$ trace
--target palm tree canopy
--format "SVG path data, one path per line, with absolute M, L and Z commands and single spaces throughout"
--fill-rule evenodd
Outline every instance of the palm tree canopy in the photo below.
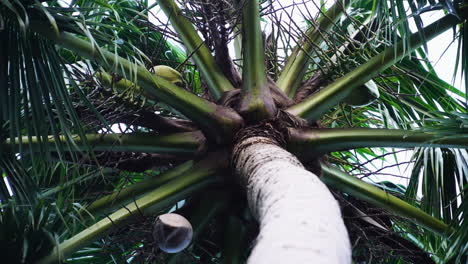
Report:
M 429 59 L 428 41 L 445 31 L 452 31 L 456 52 L 453 79 L 461 77 L 468 86 L 468 2 L 459 0 L 405 1 L 350 0 L 310 1 L 199 0 L 33 1 L 2 0 L 0 4 L 0 212 L 0 245 L 9 263 L 53 263 L 59 255 L 67 263 L 244 263 L 259 229 L 248 208 L 245 194 L 232 174 L 230 154 L 240 132 L 252 128 L 268 131 L 282 146 L 301 160 L 307 169 L 319 174 L 340 203 L 353 248 L 353 260 L 357 263 L 462 263 L 468 258 L 468 132 L 468 91 L 442 80 Z M 187 249 L 173 256 L 158 249 L 152 231 L 156 216 L 173 211 L 186 217 L 193 227 L 193 241 Z M 408 173 L 382 178 L 385 162 L 398 169 L 410 164 Z M 401 148 L 411 149 L 411 160 L 401 160 Z M 441 15 L 434 23 L 426 23 L 427 15 Z

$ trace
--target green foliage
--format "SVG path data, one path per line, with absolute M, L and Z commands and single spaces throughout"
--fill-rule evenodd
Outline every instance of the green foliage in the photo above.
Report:
M 4 252 L 4 261 L 11 263 L 30 263 L 47 254 L 57 242 L 56 233 L 52 232 L 62 225 L 62 221 L 57 214 L 55 206 L 45 201 L 37 201 L 33 205 L 17 203 L 13 201 L 1 204 L 0 211 L 0 224 L 2 227 L 0 230 L 0 245 Z

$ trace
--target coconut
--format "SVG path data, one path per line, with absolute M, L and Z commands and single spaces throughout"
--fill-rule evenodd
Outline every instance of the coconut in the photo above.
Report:
M 192 239 L 193 235 L 193 229 L 189 221 L 184 217 L 178 214 L 171 213 L 158 216 L 154 225 L 153 233 L 153 237 L 156 243 L 161 250 L 167 253 L 177 253 L 185 249 L 190 243 Z
M 181 74 L 179 72 L 172 68 L 168 66 L 164 65 L 157 65 L 152 68 L 155 74 L 156 75 L 172 83 L 177 85 L 181 85 L 183 83 L 183 79 Z

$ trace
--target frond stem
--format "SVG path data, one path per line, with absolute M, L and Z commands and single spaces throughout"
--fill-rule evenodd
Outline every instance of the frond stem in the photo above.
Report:
M 196 31 L 193 25 L 182 12 L 176 4 L 171 0 L 157 0 L 159 5 L 168 17 L 172 25 L 178 34 L 187 49 L 188 54 L 193 54 L 194 60 L 206 81 L 211 93 L 215 99 L 219 99 L 224 93 L 233 90 L 234 88 L 230 82 L 223 73 L 220 67 L 218 67 L 210 51 Z
M 60 145 L 66 151 L 85 151 L 91 149 L 95 151 L 108 151 L 131 152 L 160 153 L 181 155 L 189 157 L 194 155 L 204 147 L 205 139 L 201 132 L 197 132 L 188 132 L 163 135 L 156 135 L 151 133 L 107 134 L 86 134 L 84 139 L 77 135 L 72 137 L 74 145 L 69 145 L 66 136 L 49 136 L 46 142 L 42 142 L 42 138 L 34 136 L 30 138 L 27 135 L 20 138 L 8 139 L 1 145 L 7 149 L 16 152 L 20 149 L 20 145 L 28 146 L 30 151 L 40 151 L 40 147 L 44 144 L 48 144 L 52 146 Z
M 233 136 L 235 130 L 242 125 L 242 118 L 234 111 L 230 108 L 217 105 L 202 98 L 179 87 L 174 84 L 152 74 L 145 67 L 137 65 L 113 53 L 103 50 L 96 46 L 67 32 L 62 32 L 58 35 L 53 34 L 47 27 L 37 25 L 35 30 L 44 36 L 50 39 L 60 46 L 74 51 L 78 54 L 84 57 L 95 60 L 108 70 L 127 76 L 136 76 L 135 82 L 143 88 L 145 92 L 151 95 L 169 105 L 200 125 L 201 129 L 220 143 Z
M 320 31 L 329 31 L 333 26 L 341 17 L 346 8 L 351 2 L 351 0 L 337 0 L 335 4 L 331 7 L 316 21 L 317 27 L 312 27 L 306 31 L 303 39 L 299 41 L 297 46 L 294 48 L 292 53 L 289 57 L 286 64 L 281 73 L 277 81 L 278 87 L 290 97 L 293 97 L 299 85 L 304 78 L 310 62 L 310 57 L 314 52 L 314 48 L 321 45 L 324 41 L 323 35 Z
M 451 230 L 448 225 L 433 217 L 423 211 L 392 195 L 370 184 L 349 175 L 337 169 L 321 164 L 322 174 L 320 178 L 323 182 L 332 188 L 339 190 L 357 198 L 368 202 L 374 205 L 387 210 L 391 213 L 407 218 L 443 236 L 448 236 Z
M 254 121 L 258 121 L 267 118 L 271 118 L 276 114 L 275 106 L 268 85 L 265 66 L 265 60 L 262 33 L 260 25 L 260 13 L 258 0 L 247 0 L 243 7 L 243 21 L 242 26 L 244 43 L 243 48 L 244 55 L 243 58 L 243 77 L 242 98 L 240 107 L 240 111 L 248 116 L 249 120 Z
M 287 112 L 312 121 L 316 120 L 333 107 L 349 95 L 353 89 L 362 85 L 397 62 L 415 49 L 423 44 L 424 40 L 428 41 L 433 38 L 449 29 L 455 25 L 461 22 L 458 18 L 452 15 L 447 15 L 425 28 L 420 32 L 413 33 L 409 38 L 409 41 L 399 41 L 396 45 L 388 47 L 382 52 L 369 60 L 369 61 L 330 84 L 328 86 L 299 103 L 288 108 Z M 425 38 L 421 38 L 423 34 Z
M 311 159 L 320 155 L 331 152 L 358 148 L 377 147 L 394 147 L 403 148 L 426 147 L 463 148 L 468 148 L 468 137 L 445 135 L 434 132 L 415 131 L 392 129 L 359 128 L 327 129 L 301 129 L 289 128 L 289 132 L 290 138 L 288 144 L 288 149 L 298 156 L 304 159 Z
M 129 219 L 142 213 L 148 214 L 157 212 L 185 198 L 191 194 L 215 182 L 221 180 L 216 175 L 223 169 L 227 167 L 228 164 L 226 155 L 222 155 L 218 154 L 212 155 L 196 164 L 193 168 L 185 172 L 184 177 L 178 177 L 146 194 L 137 200 L 126 205 L 125 207 L 118 210 L 65 241 L 61 243 L 52 250 L 51 254 L 38 261 L 38 264 L 60 263 L 70 256 L 76 251 L 108 233 L 114 227 L 122 224 Z

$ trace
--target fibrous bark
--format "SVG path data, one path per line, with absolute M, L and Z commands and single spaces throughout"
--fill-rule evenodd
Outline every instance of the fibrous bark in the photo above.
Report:
M 257 240 L 247 263 L 257 264 L 268 263 L 313 263 L 342 264 L 351 263 L 351 249 L 347 231 L 344 225 L 339 205 L 327 188 L 316 175 L 306 170 L 297 158 L 278 145 L 277 141 L 263 136 L 256 136 L 242 139 L 235 146 L 233 152 L 233 165 L 237 174 L 246 190 L 250 209 L 260 225 L 260 230 Z

